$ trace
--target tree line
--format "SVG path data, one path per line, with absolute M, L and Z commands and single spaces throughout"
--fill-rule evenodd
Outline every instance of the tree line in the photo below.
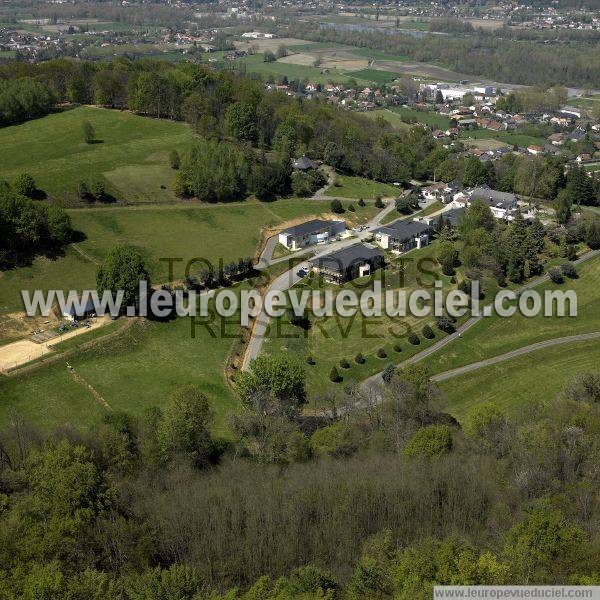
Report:
M 71 239 L 72 231 L 70 218 L 67 212 L 61 207 L 34 201 L 21 192 L 32 192 L 30 179 L 26 176 L 17 179 L 12 186 L 7 182 L 0 180 L 0 267 L 4 269 L 27 260 L 40 253 L 56 253 L 66 243 Z
M 396 33 L 383 36 L 375 32 L 365 31 L 352 31 L 330 28 L 317 29 L 301 22 L 293 22 L 293 33 L 303 39 L 363 47 L 408 57 L 419 62 L 439 62 L 458 72 L 486 77 L 495 81 L 548 86 L 558 84 L 595 88 L 600 80 L 600 60 L 594 43 L 561 45 L 559 53 L 554 45 L 544 45 L 531 41 L 503 39 L 494 32 L 489 33 L 478 31 L 474 34 L 462 37 L 434 35 L 418 38 L 408 34 Z M 288 30 L 288 26 L 280 28 L 282 34 Z
M 304 368 L 293 359 L 261 357 L 235 382 L 243 407 L 231 416 L 228 440 L 214 434 L 212 401 L 193 386 L 182 384 L 167 399 L 138 417 L 112 410 L 88 433 L 67 427 L 43 434 L 14 414 L 0 434 L 0 579 L 4 598 L 103 599 L 177 598 L 181 600 L 336 600 L 429 598 L 434 584 L 598 584 L 598 520 L 600 505 L 597 489 L 598 431 L 600 424 L 600 375 L 583 373 L 570 380 L 557 398 L 541 398 L 516 416 L 486 401 L 471 408 L 460 423 L 439 409 L 441 397 L 422 365 L 395 370 L 372 389 L 349 388 L 328 398 L 329 416 L 306 418 L 300 414 L 306 398 Z

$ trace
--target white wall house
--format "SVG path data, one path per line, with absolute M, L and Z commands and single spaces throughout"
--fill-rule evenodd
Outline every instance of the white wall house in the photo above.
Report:
M 429 225 L 415 221 L 398 220 L 376 230 L 375 231 L 375 240 L 378 245 L 385 249 L 400 253 L 425 246 L 429 243 Z
M 296 250 L 311 245 L 329 243 L 332 239 L 346 235 L 346 227 L 344 221 L 333 221 L 316 219 L 282 230 L 279 234 L 278 239 L 281 244 L 290 250 Z

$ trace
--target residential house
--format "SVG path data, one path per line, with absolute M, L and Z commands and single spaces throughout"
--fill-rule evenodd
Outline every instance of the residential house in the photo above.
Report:
M 481 186 L 472 190 L 470 194 L 470 199 L 469 204 L 475 200 L 480 200 L 488 204 L 494 217 L 498 219 L 508 220 L 512 220 L 517 210 L 517 199 L 515 195 L 516 194 L 494 190 L 486 186 Z
M 538 155 L 543 153 L 544 152 L 544 148 L 538 145 L 530 145 L 528 146 L 527 147 L 527 152 L 533 155 Z
M 364 277 L 383 267 L 386 262 L 383 253 L 379 250 L 361 243 L 358 243 L 323 256 L 317 257 L 309 261 L 313 271 L 317 273 L 326 281 L 330 283 L 341 284 L 359 277 Z
M 375 230 L 375 240 L 378 245 L 385 249 L 400 253 L 428 245 L 430 228 L 427 225 L 416 221 L 410 221 L 399 219 L 387 225 Z
M 554 133 L 548 137 L 548 139 L 553 145 L 558 146 L 562 145 L 564 142 L 565 135 L 562 133 Z
M 323 243 L 327 243 L 333 238 L 337 236 L 343 236 L 346 232 L 345 221 L 334 221 L 315 219 L 286 229 L 281 231 L 278 238 L 280 243 L 290 250 L 296 250 L 311 245 Z
M 293 161 L 292 165 L 294 169 L 305 171 L 308 170 L 313 170 L 318 168 L 318 164 L 304 155 L 301 156 L 301 157 Z

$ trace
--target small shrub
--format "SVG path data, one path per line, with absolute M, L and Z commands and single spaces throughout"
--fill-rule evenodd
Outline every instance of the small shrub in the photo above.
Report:
M 563 274 L 561 270 L 561 269 L 556 268 L 552 268 L 548 270 L 548 275 L 550 279 L 553 283 L 560 284 L 564 282 Z
M 332 212 L 338 214 L 344 213 L 344 209 L 342 204 L 340 200 L 336 199 L 335 199 L 331 201 L 330 207 Z
M 306 363 L 310 365 L 314 365 L 316 364 L 312 356 L 308 356 L 306 359 Z
M 374 206 L 377 208 L 381 208 L 380 209 L 385 207 L 385 205 L 382 200 L 381 196 L 377 196 L 375 200 Z
M 357 364 L 363 364 L 365 363 L 365 359 L 362 353 L 358 353 L 354 359 Z
M 336 367 L 334 366 L 333 366 L 330 372 L 329 377 L 330 381 L 334 383 L 338 383 L 342 381 L 342 377 L 340 376 L 338 371 Z
M 420 339 L 417 334 L 413 333 L 409 334 L 408 339 L 409 343 L 413 345 L 419 345 L 420 343 Z
M 402 346 L 401 348 L 400 344 L 394 344 L 393 349 L 396 352 L 401 352 L 402 350 Z
M 385 367 L 385 368 L 382 374 L 382 378 L 384 382 L 384 383 L 389 384 L 391 381 L 395 372 L 395 368 L 394 365 L 390 364 Z
M 346 358 L 342 358 L 339 363 L 341 368 L 346 369 L 350 368 L 350 364 Z
M 425 325 L 422 330 L 423 336 L 427 339 L 432 339 L 436 336 L 435 335 L 432 329 L 429 325 Z
M 380 348 L 377 352 L 377 356 L 382 359 L 387 357 L 387 355 L 384 349 L 385 348 Z
M 356 210 L 353 204 L 350 204 L 348 207 L 348 211 L 352 212 L 356 212 Z
M 446 316 L 441 316 L 436 319 L 436 325 L 438 329 L 444 332 L 449 334 L 454 332 L 455 330 L 454 324 L 450 318 Z
M 171 168 L 177 171 L 180 167 L 180 156 L 178 152 L 174 148 L 170 153 L 169 159 Z
M 29 198 L 34 198 L 36 194 L 37 189 L 35 181 L 33 177 L 28 173 L 22 173 L 16 177 L 13 183 L 13 189 L 19 194 Z
M 366 205 L 366 204 L 363 198 L 360 198 L 358 201 L 358 206 L 361 207 L 365 207 Z
M 576 268 L 574 264 L 570 262 L 569 262 L 562 265 L 561 266 L 561 270 L 563 275 L 571 279 L 574 279 L 578 277 L 578 274 Z

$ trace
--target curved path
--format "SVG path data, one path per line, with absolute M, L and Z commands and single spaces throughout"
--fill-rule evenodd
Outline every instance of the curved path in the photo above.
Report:
M 405 361 L 396 365 L 400 368 L 412 364 L 421 360 L 436 352 L 456 339 L 461 337 L 463 333 L 472 327 L 484 318 L 482 314 L 470 318 L 453 333 L 441 339 L 426 349 L 414 355 Z M 526 290 L 531 289 L 549 280 L 549 275 L 543 275 L 516 290 L 517 296 Z M 371 384 L 379 382 L 381 379 L 382 371 L 369 377 L 362 382 L 361 387 L 365 387 Z M 578 265 L 600 254 L 600 250 L 594 250 L 587 253 L 573 263 Z
M 485 367 L 509 360 L 515 357 L 558 345 L 582 341 L 586 341 L 600 337 L 600 332 L 591 332 L 582 334 L 546 340 L 525 346 L 494 357 L 473 363 L 444 372 L 438 374 L 431 377 L 431 381 L 438 382 L 444 381 Z

